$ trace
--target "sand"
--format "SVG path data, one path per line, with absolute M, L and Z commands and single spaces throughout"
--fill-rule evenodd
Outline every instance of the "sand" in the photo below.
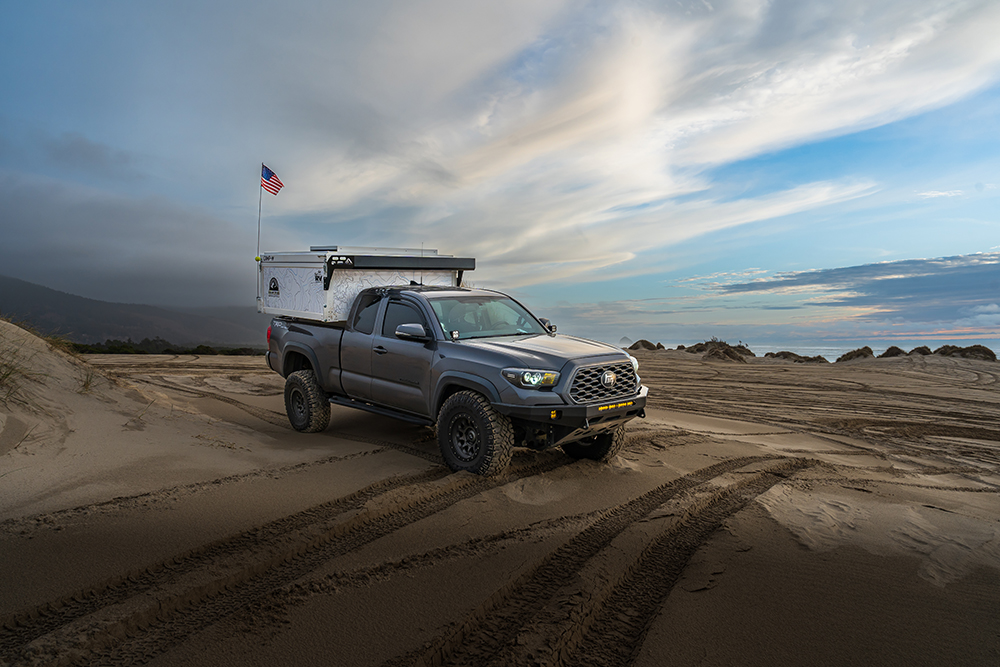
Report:
M 0 323 L 0 350 L 15 350 L 24 374 L 18 392 L 0 406 L 0 664 L 299 665 L 883 665 L 1000 665 L 1000 364 L 931 356 L 810 365 L 762 359 L 739 365 L 676 351 L 637 351 L 650 396 L 647 419 L 632 422 L 626 451 L 609 464 L 571 460 L 559 451 L 517 450 L 509 474 L 496 480 L 449 472 L 440 461 L 432 430 L 337 407 L 328 431 L 303 435 L 289 429 L 282 408 L 282 381 L 258 357 L 68 356 L 5 323 Z

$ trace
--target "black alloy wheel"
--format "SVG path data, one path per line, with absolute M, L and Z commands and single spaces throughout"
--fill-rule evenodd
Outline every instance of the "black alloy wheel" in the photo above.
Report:
M 513 428 L 508 418 L 494 410 L 487 399 L 476 392 L 467 390 L 454 394 L 447 399 L 439 411 L 437 427 L 439 448 L 446 463 L 453 471 L 467 471 L 486 476 L 496 475 L 505 470 L 511 459 L 513 447 Z
M 478 425 L 468 413 L 459 413 L 451 423 L 449 430 L 449 437 L 452 451 L 457 458 L 464 462 L 472 462 L 479 456 L 481 445 L 481 439 Z
M 286 411 L 290 423 L 295 430 L 302 432 L 320 432 L 326 429 L 329 424 L 331 408 L 328 399 L 311 370 L 301 370 L 289 374 L 286 380 L 284 395 Z

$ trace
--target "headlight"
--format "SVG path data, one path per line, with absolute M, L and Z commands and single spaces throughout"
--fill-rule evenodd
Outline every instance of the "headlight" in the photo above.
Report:
M 537 388 L 555 385 L 559 381 L 560 373 L 551 371 L 524 369 L 504 369 L 502 372 L 503 377 L 516 386 L 524 388 Z
M 636 381 L 636 385 L 639 386 L 641 385 L 641 379 L 638 374 L 638 368 L 639 364 L 637 359 L 629 354 L 629 359 L 635 373 Z

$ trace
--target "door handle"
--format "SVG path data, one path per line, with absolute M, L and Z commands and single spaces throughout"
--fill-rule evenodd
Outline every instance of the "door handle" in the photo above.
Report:
M 377 354 L 382 355 L 387 354 L 388 350 L 381 346 L 377 346 L 372 350 Z

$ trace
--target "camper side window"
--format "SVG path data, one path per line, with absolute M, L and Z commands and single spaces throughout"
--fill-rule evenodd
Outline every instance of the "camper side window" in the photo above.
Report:
M 381 299 L 381 295 L 375 294 L 369 294 L 362 297 L 357 309 L 353 324 L 353 328 L 360 333 L 369 334 L 373 332 L 378 309 Z

